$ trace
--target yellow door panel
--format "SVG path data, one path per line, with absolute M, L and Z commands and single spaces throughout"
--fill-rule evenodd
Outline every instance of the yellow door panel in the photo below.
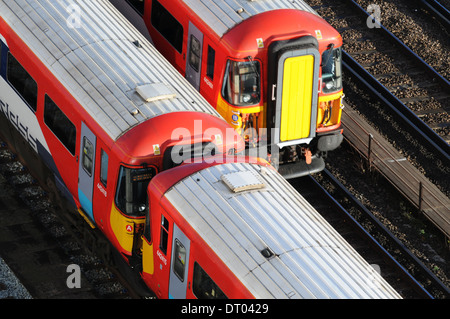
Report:
M 287 58 L 284 63 L 281 112 L 280 139 L 283 142 L 310 137 L 311 121 L 311 108 L 313 88 L 314 68 L 314 55 L 305 55 Z

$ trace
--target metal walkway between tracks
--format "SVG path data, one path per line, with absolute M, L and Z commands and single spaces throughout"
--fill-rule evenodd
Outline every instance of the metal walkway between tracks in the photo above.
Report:
M 353 146 L 358 150 L 360 154 L 367 158 L 370 165 L 376 169 L 386 178 L 416 207 L 437 227 L 450 239 L 450 199 L 444 194 L 372 127 L 366 122 L 349 106 L 346 103 L 342 115 L 342 122 L 344 130 L 344 138 Z

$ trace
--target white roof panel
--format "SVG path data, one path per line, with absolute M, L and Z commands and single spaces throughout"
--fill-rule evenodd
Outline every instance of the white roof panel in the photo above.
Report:
M 186 5 L 193 9 L 196 14 L 221 37 L 231 28 L 245 20 L 255 15 L 268 11 L 280 9 L 297 9 L 315 14 L 318 14 L 307 4 L 301 0 L 256 0 L 252 1 L 248 0 L 223 0 L 219 1 L 215 0 L 182 0 Z
M 268 168 L 248 163 L 233 163 L 214 166 L 195 173 L 179 182 L 166 192 L 165 196 L 184 218 L 206 242 L 239 279 L 258 298 L 399 298 L 398 294 L 380 275 L 373 271 L 371 267 L 280 174 Z M 245 190 L 236 193 L 227 186 L 223 180 L 223 176 L 230 176 L 234 174 L 252 174 L 264 183 L 265 188 Z M 375 280 L 377 285 L 369 286 Z
M 2 17 L 24 41 L 104 130 L 115 140 L 131 128 L 155 116 L 176 111 L 198 111 L 221 117 L 200 95 L 118 11 L 106 0 L 91 1 L 87 0 L 62 0 L 58 1 L 42 0 L 1 0 L 0 5 L 0 13 Z M 137 87 L 155 84 L 166 86 L 166 90 L 176 94 L 170 99 L 159 99 L 148 102 L 142 99 L 136 91 Z

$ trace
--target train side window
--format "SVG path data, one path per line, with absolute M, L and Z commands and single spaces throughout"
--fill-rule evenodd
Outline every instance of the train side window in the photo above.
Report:
M 63 112 L 53 101 L 48 95 L 45 95 L 44 112 L 44 121 L 47 126 L 67 149 L 72 155 L 75 155 L 76 133 L 76 127 Z
M 101 163 L 100 176 L 100 180 L 105 187 L 107 186 L 108 168 L 108 163 L 109 157 L 107 153 L 102 149 L 101 150 Z
M 25 69 L 10 52 L 8 52 L 7 71 L 7 78 L 9 82 L 28 104 L 35 113 L 37 106 L 37 83 Z
M 2 55 L 3 47 L 3 43 L 0 39 L 0 76 L 3 76 L 3 59 Z
M 158 0 L 153 0 L 152 4 L 151 23 L 172 46 L 180 53 L 182 52 L 183 38 L 183 28 L 180 22 L 176 20 L 170 12 L 160 4 Z
M 213 79 L 214 75 L 215 56 L 215 51 L 212 47 L 208 45 L 207 68 L 206 75 L 211 79 Z
M 227 297 L 218 286 L 196 261 L 194 264 L 193 283 L 193 291 L 195 296 L 199 299 L 227 299 Z
M 162 214 L 161 224 L 161 228 L 160 247 L 161 251 L 165 254 L 167 254 L 169 228 L 169 222 Z
M 141 15 L 145 14 L 144 13 L 145 1 L 143 0 L 127 0 L 132 7 Z
M 174 272 L 183 283 L 184 281 L 185 270 L 186 256 L 186 250 L 185 248 L 178 239 L 175 239 L 174 259 L 173 270 Z
M 94 147 L 92 143 L 85 137 L 83 139 L 83 148 L 82 161 L 82 165 L 84 169 L 89 176 L 92 176 L 93 160 L 94 151 Z
M 200 41 L 193 35 L 191 35 L 190 49 L 189 52 L 189 62 L 193 69 L 197 72 L 199 71 L 200 61 L 201 51 L 200 53 L 201 46 Z

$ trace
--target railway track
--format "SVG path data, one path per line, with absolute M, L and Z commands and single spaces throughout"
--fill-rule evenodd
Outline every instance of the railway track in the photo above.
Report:
M 309 0 L 309 4 L 324 18 L 342 34 L 344 41 L 344 50 L 371 74 L 399 100 L 446 142 L 450 141 L 450 85 L 448 80 L 404 44 L 382 25 L 378 27 L 372 22 L 364 8 L 354 1 Z M 440 59 L 447 60 L 447 55 L 443 55 Z M 384 8 L 380 7 L 381 15 Z
M 448 32 L 450 32 L 450 10 L 443 5 L 439 2 L 435 0 L 416 0 L 416 2 L 420 3 L 427 12 L 428 12 L 438 20 L 442 25 L 444 29 Z
M 8 203 L 0 213 L 3 224 L 2 253 L 34 298 L 124 298 L 137 297 L 137 293 L 128 284 L 127 279 L 104 265 L 104 259 L 93 254 L 99 244 L 98 239 L 86 240 L 87 234 L 81 234 L 82 242 L 74 238 L 72 231 L 67 231 L 71 223 L 78 224 L 70 218 L 63 223 L 55 214 L 53 204 L 48 198 L 46 193 L 36 182 L 23 166 L 4 145 L 0 150 L 0 168 L 2 187 L 10 191 L 3 193 L 1 200 Z M 322 193 L 317 191 L 318 184 L 308 177 L 309 183 L 301 182 L 295 185 L 310 201 L 315 202 L 321 212 L 359 251 L 367 259 L 374 264 L 380 265 L 384 275 L 402 294 L 406 298 L 427 298 L 432 297 L 400 266 L 356 223 L 349 223 L 353 218 L 341 209 L 335 209 L 338 205 L 331 198 L 328 203 L 324 203 Z M 67 275 L 66 268 L 69 263 L 80 265 L 83 270 L 82 289 L 68 289 L 66 283 Z M 22 247 L 29 245 L 30 241 L 39 246 L 31 252 Z M 82 227 L 77 226 L 76 233 L 83 233 Z M 92 235 L 92 230 L 86 227 L 85 231 Z M 15 218 L 9 218 L 13 209 Z M 356 238 L 355 229 L 360 233 Z M 79 246 L 92 246 L 87 249 Z M 362 243 L 360 236 L 365 237 Z M 7 235 L 12 231 L 14 235 Z M 368 250 L 368 246 L 375 247 Z M 21 203 L 15 201 L 16 197 Z M 82 226 L 87 226 L 83 221 Z M 332 204 L 333 209 L 329 209 Z
M 105 264 L 104 260 L 93 251 L 93 247 L 88 247 L 85 236 L 79 236 L 80 228 L 76 229 L 76 235 L 73 229 L 64 218 L 61 210 L 56 209 L 55 204 L 28 171 L 4 143 L 0 141 L 0 187 L 2 191 L 0 197 L 0 250 L 1 256 L 30 293 L 33 298 L 46 299 L 74 298 L 78 299 L 95 298 L 121 299 L 137 297 L 135 293 L 121 273 Z M 70 272 L 67 267 L 74 264 L 81 268 L 81 283 L 80 288 L 69 288 L 67 282 Z M 80 225 L 87 224 L 81 221 Z
M 450 290 L 424 265 L 385 227 L 331 174 L 325 169 L 321 174 L 321 179 L 320 183 L 314 178 L 310 176 L 290 180 L 291 184 L 299 190 L 302 194 L 341 235 L 372 265 L 377 265 L 383 277 L 405 298 L 450 298 Z M 324 189 L 323 184 L 328 184 L 326 188 L 333 189 L 332 196 Z M 345 209 L 339 202 L 346 202 Z M 358 221 L 352 216 L 358 215 Z M 352 209 L 352 214 L 348 213 Z M 397 262 L 402 259 L 402 263 Z M 414 272 L 414 277 L 410 275 Z
M 431 63 L 424 55 L 422 61 L 404 57 L 406 53 L 396 54 L 405 50 L 395 46 L 400 44 L 398 40 L 394 40 L 379 31 L 368 28 L 366 24 L 368 15 L 355 6 L 354 1 L 330 1 L 312 0 L 308 3 L 317 11 L 343 35 L 345 50 L 349 51 L 344 60 L 344 79 L 347 104 L 351 105 L 356 110 L 357 116 L 367 120 L 366 125 L 372 127 L 386 140 L 399 151 L 400 156 L 384 160 L 403 167 L 404 173 L 400 173 L 401 178 L 410 178 L 414 183 L 405 183 L 400 187 L 390 180 L 391 184 L 395 186 L 390 192 L 379 188 L 376 182 L 378 174 L 371 172 L 374 157 L 370 150 L 370 134 L 367 135 L 367 148 L 360 153 L 367 156 L 363 163 L 353 163 L 358 156 L 351 155 L 346 157 L 333 152 L 333 163 L 327 160 L 327 166 L 337 176 L 351 185 L 352 192 L 369 204 L 383 223 L 389 226 L 409 249 L 448 285 L 448 248 L 449 244 L 448 239 L 441 231 L 424 219 L 423 215 L 410 212 L 421 211 L 422 184 L 418 182 L 416 195 L 408 204 L 399 198 L 406 195 L 402 189 L 413 188 L 417 185 L 403 164 L 409 162 L 417 169 L 420 180 L 426 179 L 436 186 L 448 199 L 450 187 L 449 181 L 450 171 L 448 144 L 435 130 L 431 130 L 429 123 L 425 123 L 408 107 L 414 104 L 403 96 L 397 96 L 400 89 L 409 94 L 424 85 L 424 90 L 434 89 L 434 97 L 420 95 L 415 97 L 414 103 L 427 105 L 429 101 L 440 103 L 439 107 L 432 112 L 443 110 L 444 117 L 448 115 L 448 98 L 449 90 L 440 90 L 448 82 L 445 76 L 437 76 L 435 71 L 427 67 L 424 59 Z M 418 82 L 403 81 L 411 75 L 416 76 Z M 374 61 L 362 59 L 375 55 L 380 59 Z M 397 90 L 390 83 L 395 80 L 399 83 Z M 448 218 L 448 205 L 442 214 Z M 395 71 L 389 70 L 388 65 L 395 66 Z M 347 166 L 358 165 L 356 169 Z M 348 139 L 348 131 L 343 134 Z M 358 133 L 363 140 L 364 134 Z M 374 1 L 379 4 L 385 1 Z M 448 56 L 447 50 L 443 57 Z M 448 125 L 448 119 L 443 125 Z M 349 112 L 348 106 L 344 111 Z M 386 108 L 389 103 L 392 107 Z
M 427 104 L 427 99 L 440 102 L 448 108 L 448 81 L 397 39 L 387 30 L 372 28 L 367 27 L 367 13 L 354 1 L 310 1 L 316 10 L 323 13 L 326 19 L 342 33 L 344 38 L 344 49 L 351 51 L 344 53 L 344 65 L 347 100 L 367 121 L 370 125 L 377 128 L 391 144 L 398 148 L 403 156 L 397 157 L 413 163 L 424 177 L 437 186 L 444 196 L 449 196 L 450 146 L 404 104 L 405 99 L 398 96 L 400 84 L 404 92 L 413 91 L 421 86 L 433 94 L 414 99 L 420 104 Z M 398 178 L 391 178 L 387 178 L 421 210 L 422 198 L 422 176 L 411 176 L 409 184 L 406 176 L 405 182 L 397 183 Z M 443 221 L 438 221 L 437 225 L 448 229 L 448 207 L 443 206 L 437 214 L 443 217 Z M 387 86 L 386 79 L 398 81 L 397 90 Z M 360 57 L 377 55 L 379 59 L 369 63 Z M 449 116 L 447 110 L 440 109 L 445 114 L 444 119 Z M 412 75 L 416 76 L 417 82 L 411 82 Z M 367 153 L 370 159 L 370 140 Z M 399 175 L 389 168 L 391 175 Z M 448 125 L 449 121 L 445 119 L 443 126 Z M 396 67 L 387 68 L 388 64 Z M 412 56 L 405 57 L 406 52 Z
M 384 78 L 382 76 L 378 78 Z M 378 262 L 378 260 L 375 261 Z M 384 270 L 384 265 L 383 268 Z M 407 294 L 409 293 L 404 293 Z M 403 102 L 405 102 L 404 100 Z M 30 190 L 31 190 L 31 189 L 30 188 Z M 403 289 L 403 288 L 402 287 L 402 289 Z

